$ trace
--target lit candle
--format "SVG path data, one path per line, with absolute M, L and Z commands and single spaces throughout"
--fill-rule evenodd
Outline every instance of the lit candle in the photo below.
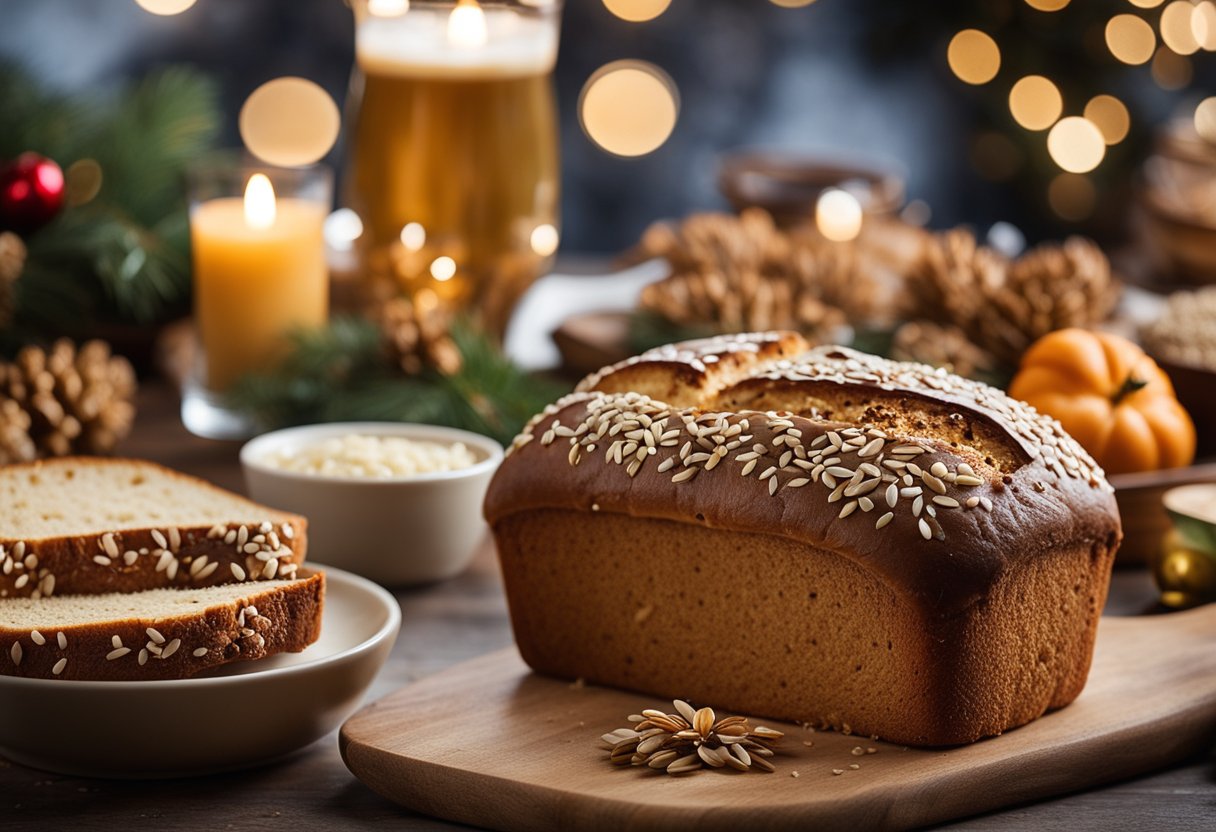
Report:
M 328 289 L 323 234 L 327 206 L 316 200 L 276 197 L 269 177 L 259 173 L 249 178 L 243 197 L 222 197 L 197 204 L 190 213 L 194 266 L 195 314 L 205 361 L 204 383 L 208 390 L 222 392 L 245 373 L 267 368 L 284 355 L 290 333 L 296 329 L 321 326 L 327 319 Z

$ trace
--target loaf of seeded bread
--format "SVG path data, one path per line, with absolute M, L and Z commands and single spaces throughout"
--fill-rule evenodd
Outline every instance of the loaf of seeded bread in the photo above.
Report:
M 892 362 L 838 347 L 809 348 L 795 333 L 760 333 L 687 343 L 652 351 L 599 372 L 533 420 L 516 441 L 490 487 L 485 506 L 500 555 L 516 640 L 524 658 L 536 671 L 690 700 L 748 714 L 806 722 L 906 744 L 947 746 L 998 734 L 1071 702 L 1083 688 L 1121 528 L 1112 491 L 1090 456 L 1053 421 L 995 389 L 922 365 Z
M 0 603 L 0 674 L 30 678 L 106 681 L 180 679 L 233 661 L 258 659 L 284 652 L 299 652 L 319 638 L 324 590 L 322 572 L 290 580 L 270 580 L 256 584 L 238 583 L 190 589 L 160 589 L 131 593 L 8 599 Z
M 306 521 L 300 516 L 273 510 L 196 479 L 145 461 L 86 458 L 65 458 L 0 467 L 0 598 L 128 592 L 165 587 L 199 587 L 293 576 L 306 555 Z

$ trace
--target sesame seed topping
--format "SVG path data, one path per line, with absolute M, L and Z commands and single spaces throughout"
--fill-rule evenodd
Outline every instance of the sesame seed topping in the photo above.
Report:
M 115 558 L 119 556 L 119 550 L 113 533 L 105 533 L 102 537 L 100 542 L 105 552 L 111 558 Z
M 57 676 L 62 674 L 67 664 L 67 658 L 65 657 L 59 659 L 52 668 L 52 673 Z
M 157 629 L 150 627 L 145 631 L 150 640 L 157 645 L 163 644 L 165 641 L 164 637 Z
M 93 561 L 99 565 L 108 566 L 112 564 L 112 560 L 108 557 L 103 555 L 97 555 L 93 557 Z
M 192 650 L 192 656 L 197 658 L 205 656 L 209 653 L 208 648 L 204 647 L 200 647 Z
M 67 637 L 61 630 L 56 636 L 58 646 L 60 650 L 66 649 L 67 645 Z
M 20 643 L 15 641 L 10 648 L 10 656 L 15 666 L 19 666 L 23 656 L 23 651 Z
M 132 652 L 130 648 L 124 647 L 118 647 L 107 653 L 106 658 L 107 661 L 113 661 L 123 657 Z
M 43 646 L 47 643 L 45 637 L 37 630 L 31 630 L 30 637 L 36 646 Z

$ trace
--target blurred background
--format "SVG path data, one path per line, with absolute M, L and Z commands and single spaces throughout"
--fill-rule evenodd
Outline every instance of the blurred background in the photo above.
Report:
M 613 253 L 630 246 L 652 220 L 725 205 L 713 174 L 722 153 L 747 146 L 805 152 L 893 167 L 905 176 L 913 212 L 934 227 L 1009 221 L 1033 241 L 1080 231 L 1117 245 L 1128 230 L 1128 204 L 1156 130 L 1171 118 L 1192 119 L 1198 103 L 1216 88 L 1216 5 L 1175 0 L 952 0 L 930 3 L 870 0 L 567 0 L 556 76 L 563 157 L 562 252 Z M 5 0 L 0 26 L 0 61 L 18 64 L 59 90 L 105 93 L 161 64 L 192 63 L 219 81 L 225 113 L 235 114 L 249 94 L 268 79 L 294 74 L 316 81 L 343 104 L 353 59 L 353 16 L 342 0 L 206 0 L 173 15 L 152 15 L 133 0 Z M 627 149 L 654 148 L 636 157 L 613 154 L 614 128 L 580 116 L 580 97 L 602 67 L 626 59 L 661 80 L 650 88 L 649 123 Z M 1048 129 L 1059 117 L 1087 115 L 1108 142 L 1099 162 L 1081 174 L 1066 171 L 1048 149 Z M 223 145 L 240 146 L 235 116 L 224 125 Z M 977 39 L 956 38 L 970 28 L 987 34 Z M 342 159 L 340 142 L 329 161 Z

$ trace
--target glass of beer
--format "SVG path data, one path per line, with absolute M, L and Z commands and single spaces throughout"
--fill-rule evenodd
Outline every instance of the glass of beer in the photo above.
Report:
M 352 0 L 356 21 L 356 62 L 350 98 L 344 201 L 363 221 L 363 233 L 358 244 L 364 272 L 373 283 L 388 283 L 409 294 L 431 292 L 453 312 L 468 314 L 491 335 L 501 340 L 513 308 L 525 290 L 550 265 L 559 237 L 559 160 L 556 109 L 552 78 L 559 40 L 560 0 L 429 2 L 425 0 Z

